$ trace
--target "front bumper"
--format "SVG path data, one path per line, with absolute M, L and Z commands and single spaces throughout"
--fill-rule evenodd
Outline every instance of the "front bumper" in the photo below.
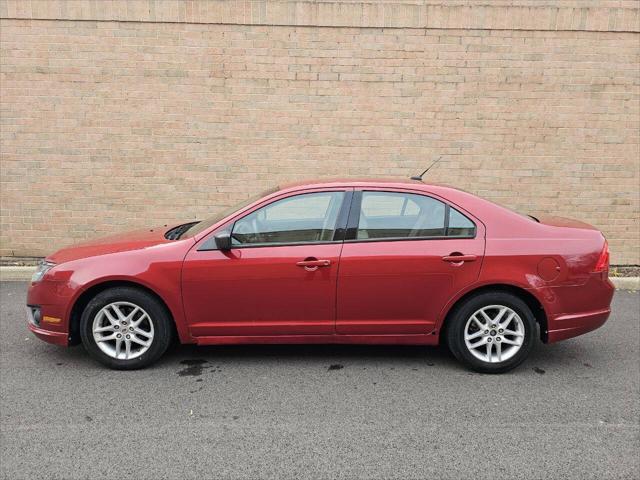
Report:
M 72 299 L 72 291 L 66 282 L 62 281 L 45 280 L 35 283 L 31 283 L 27 295 L 27 307 L 28 329 L 40 339 L 49 343 L 65 346 L 69 345 L 69 312 Z M 37 310 L 38 314 L 34 315 Z
M 28 323 L 28 329 L 35 335 L 40 339 L 46 342 L 62 346 L 69 346 L 69 338 L 67 333 L 48 330 L 39 327 L 32 323 Z

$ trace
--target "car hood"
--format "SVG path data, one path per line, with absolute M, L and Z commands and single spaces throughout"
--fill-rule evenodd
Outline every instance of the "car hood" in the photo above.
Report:
M 58 264 L 78 259 L 102 255 L 146 248 L 165 243 L 171 243 L 172 241 L 165 238 L 165 232 L 172 228 L 171 226 L 163 226 L 157 228 L 136 230 L 117 234 L 88 241 L 72 245 L 61 249 L 46 258 L 45 260 Z

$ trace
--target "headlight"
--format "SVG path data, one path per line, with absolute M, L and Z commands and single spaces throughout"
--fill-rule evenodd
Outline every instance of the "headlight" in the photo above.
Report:
M 50 269 L 56 265 L 53 263 L 42 260 L 38 265 L 37 269 L 32 276 L 31 282 L 39 282 Z

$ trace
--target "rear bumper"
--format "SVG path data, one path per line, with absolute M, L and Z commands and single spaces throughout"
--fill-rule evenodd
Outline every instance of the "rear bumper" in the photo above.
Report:
M 546 342 L 552 343 L 581 335 L 601 327 L 607 320 L 611 313 L 610 305 L 616 288 L 605 275 L 604 279 L 600 274 L 592 274 L 586 283 L 579 285 L 554 287 L 543 292 L 543 298 L 548 299 L 544 305 L 547 315 L 548 322 L 547 327 Z
M 549 329 L 547 335 L 547 342 L 551 343 L 578 336 L 596 329 L 603 325 L 610 315 L 611 310 L 608 308 L 602 310 L 570 315 L 563 315 L 556 317 L 553 323 L 555 329 Z
M 32 323 L 28 323 L 28 329 L 37 337 L 42 340 L 46 342 L 62 346 L 69 346 L 69 341 L 68 334 L 65 332 L 59 332 L 48 330 L 43 329 L 37 326 Z

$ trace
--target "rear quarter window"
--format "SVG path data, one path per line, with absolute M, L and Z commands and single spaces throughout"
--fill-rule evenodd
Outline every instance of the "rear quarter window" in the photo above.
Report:
M 452 207 L 449 208 L 449 223 L 447 231 L 447 236 L 456 237 L 461 237 L 466 238 L 475 236 L 475 224 L 467 217 Z

